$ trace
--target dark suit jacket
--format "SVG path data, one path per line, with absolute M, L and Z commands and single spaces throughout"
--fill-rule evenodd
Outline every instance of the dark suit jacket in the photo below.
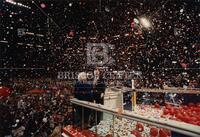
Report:
M 93 85 L 89 83 L 85 83 L 78 81 L 75 85 L 75 91 L 74 89 L 75 94 L 75 98 L 79 99 L 80 100 L 91 101 L 92 99 L 92 95 Z

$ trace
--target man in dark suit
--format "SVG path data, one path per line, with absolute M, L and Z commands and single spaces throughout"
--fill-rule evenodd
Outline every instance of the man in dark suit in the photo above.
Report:
M 76 83 L 74 87 L 76 88 L 74 90 L 75 94 L 75 98 L 79 99 L 80 100 L 89 101 L 91 102 L 93 97 L 92 96 L 93 84 L 90 84 L 87 80 L 87 74 L 85 72 L 81 72 L 78 76 L 78 81 Z M 78 126 L 80 126 L 80 122 L 82 121 L 82 108 L 81 106 L 77 106 L 75 107 L 76 111 L 76 121 L 77 121 L 79 122 L 75 124 Z M 89 117 L 91 113 L 91 110 L 87 108 L 84 108 L 84 124 L 85 126 L 83 127 L 87 127 L 88 125 Z
M 103 72 L 102 72 L 98 70 L 97 70 L 93 73 L 95 73 L 94 86 L 94 92 L 93 94 L 95 103 L 99 104 L 103 104 L 104 102 L 104 100 L 103 99 L 106 87 L 105 81 L 103 77 Z M 97 124 L 99 123 L 102 118 L 103 114 L 102 112 L 97 112 Z

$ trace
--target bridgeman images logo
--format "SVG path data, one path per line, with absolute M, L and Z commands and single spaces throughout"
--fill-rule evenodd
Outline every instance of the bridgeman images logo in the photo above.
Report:
M 90 65 L 103 66 L 107 65 L 109 66 L 113 65 L 115 61 L 114 60 L 111 56 L 112 54 L 112 50 L 114 47 L 114 45 L 103 43 L 87 43 L 87 64 Z

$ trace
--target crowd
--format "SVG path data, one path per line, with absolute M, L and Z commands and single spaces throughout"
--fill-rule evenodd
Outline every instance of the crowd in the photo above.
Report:
M 58 2 L 44 2 L 46 6 L 41 9 L 50 17 L 48 18 L 34 5 L 36 4 L 40 6 L 41 0 L 34 4 L 29 1 L 23 2 L 33 8 L 30 10 L 21 8 L 7 3 L 3 1 L 1 6 L 2 30 L 1 40 L 6 42 L 1 44 L 6 46 L 1 46 L 2 52 L 1 56 L 2 68 L 10 68 L 2 71 L 1 75 L 5 77 L 37 77 L 46 76 L 55 77 L 59 71 L 84 71 L 91 68 L 87 63 L 86 46 L 88 42 L 103 43 L 109 43 L 115 46 L 111 51 L 111 55 L 115 61 L 114 65 L 108 67 L 113 70 L 136 70 L 141 71 L 143 76 L 144 86 L 149 87 L 158 87 L 159 83 L 167 83 L 173 86 L 182 86 L 186 83 L 196 83 L 198 88 L 200 84 L 199 67 L 200 60 L 199 55 L 200 48 L 199 44 L 199 18 L 200 14 L 198 10 L 199 2 L 197 1 L 176 0 L 171 2 L 149 3 L 146 1 L 137 2 L 128 0 L 124 1 L 110 1 L 103 1 L 100 7 L 96 2 L 87 2 L 83 1 L 73 2 L 66 2 L 62 1 Z M 35 33 L 42 33 L 46 37 L 28 36 L 30 35 L 19 37 L 16 34 L 18 28 L 24 28 Z M 147 29 L 138 24 L 138 20 L 142 16 L 149 18 L 153 28 Z M 36 68 L 23 71 L 11 68 Z M 38 44 L 42 45 L 39 48 Z M 17 51 L 15 54 L 13 51 Z
M 66 94 L 63 91 L 58 93 L 58 92 L 54 93 L 52 92 L 44 94 L 28 94 L 24 92 L 22 95 L 17 94 L 13 94 L 7 98 L 0 98 L 0 136 L 10 137 L 14 136 L 15 137 L 46 137 L 48 136 L 53 137 L 57 134 L 61 135 L 61 130 L 63 128 L 61 127 L 72 123 L 72 110 L 69 103 L 70 96 Z M 60 129 L 59 131 L 56 130 Z
M 12 89 L 14 94 L 18 94 L 22 95 L 27 93 L 27 92 L 32 90 L 35 89 L 41 89 L 49 91 L 47 92 L 56 93 L 64 93 L 66 95 L 72 94 L 73 90 L 72 82 L 71 81 L 55 80 L 49 78 L 45 78 L 41 77 L 42 78 L 34 79 L 28 78 L 12 79 L 2 83 L 4 84 L 2 85 L 6 85 Z
M 96 76 L 94 80 L 96 84 L 95 85 L 87 83 L 83 84 L 82 78 L 78 78 L 79 82 L 75 83 L 75 89 L 71 88 L 68 81 L 54 81 L 50 79 L 39 79 L 35 80 L 27 79 L 13 79 L 10 85 L 12 88 L 12 92 L 10 96 L 6 97 L 0 97 L 0 136 L 9 137 L 57 137 L 61 135 L 63 127 L 73 122 L 73 109 L 70 103 L 70 99 L 74 94 L 76 98 L 91 101 L 92 97 L 97 103 L 103 103 L 102 95 L 106 87 L 104 83 L 99 82 L 99 80 L 102 80 L 102 77 Z M 28 91 L 31 89 L 40 89 L 47 90 L 50 92 L 42 93 L 32 93 Z M 75 115 L 76 121 L 80 119 L 80 115 Z M 82 72 L 84 73 L 84 79 L 87 80 L 86 73 Z M 98 92 L 94 92 L 93 89 L 99 90 Z M 95 96 L 91 96 L 93 91 Z M 84 91 L 89 89 L 90 87 L 90 91 Z M 98 117 L 98 121 L 100 121 L 100 117 Z M 95 72 L 98 73 L 99 71 Z

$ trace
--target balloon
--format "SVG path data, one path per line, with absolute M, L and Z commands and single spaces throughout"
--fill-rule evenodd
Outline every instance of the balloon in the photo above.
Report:
M 73 37 L 75 34 L 75 33 L 72 29 L 69 33 L 69 36 Z
M 135 22 L 133 20 L 131 23 L 131 28 L 134 28 L 135 26 Z
M 191 117 L 191 121 L 196 122 L 198 119 L 195 117 Z
M 174 108 L 171 108 L 169 111 L 170 116 L 171 115 L 174 115 Z
M 181 119 L 183 116 L 179 111 L 175 116 L 179 119 Z
M 160 106 L 157 102 L 155 105 L 155 108 L 160 108 Z
M 168 109 L 171 109 L 173 107 L 169 104 L 168 103 L 165 107 Z
M 82 135 L 89 136 L 90 134 L 88 130 L 83 130 L 82 133 Z
M 198 103 L 197 102 L 196 107 L 200 108 L 200 103 Z
M 184 104 L 183 109 L 187 109 L 188 107 L 185 105 Z
M 9 88 L 0 86 L 0 97 L 7 97 L 11 95 L 11 90 Z
M 138 130 L 134 130 L 130 133 L 136 136 L 137 137 L 142 137 L 140 133 L 141 132 L 136 131 Z
M 186 63 L 181 63 L 179 64 L 183 67 L 181 68 L 187 68 L 188 66 L 188 64 Z
M 197 106 L 200 106 L 200 102 L 199 104 L 189 103 L 187 107 L 187 105 L 182 105 L 184 106 L 177 108 L 176 106 L 175 108 L 170 105 L 171 104 L 166 104 L 165 108 L 163 110 L 163 115 L 160 116 L 163 118 L 167 117 L 166 116 L 166 114 L 168 118 L 169 116 L 169 119 L 178 121 L 182 121 L 188 123 L 196 125 L 199 125 L 200 118 L 199 114 L 200 112 L 200 108 Z
M 168 132 L 164 129 L 160 129 L 159 132 L 159 137 L 168 137 Z
M 43 3 L 40 4 L 41 8 L 46 8 L 46 5 Z
M 179 109 L 178 108 L 174 108 L 174 111 L 175 115 L 179 113 Z
M 143 132 L 144 131 L 144 127 L 141 123 L 137 123 L 136 126 L 136 130 L 140 131 L 138 132 Z
M 169 110 L 164 108 L 163 113 L 164 115 L 168 115 L 169 114 Z
M 153 127 L 150 129 L 150 135 L 153 137 L 157 137 L 158 135 L 158 129 Z
M 182 119 L 184 122 L 189 123 L 190 121 L 190 117 L 188 116 L 184 116 Z

